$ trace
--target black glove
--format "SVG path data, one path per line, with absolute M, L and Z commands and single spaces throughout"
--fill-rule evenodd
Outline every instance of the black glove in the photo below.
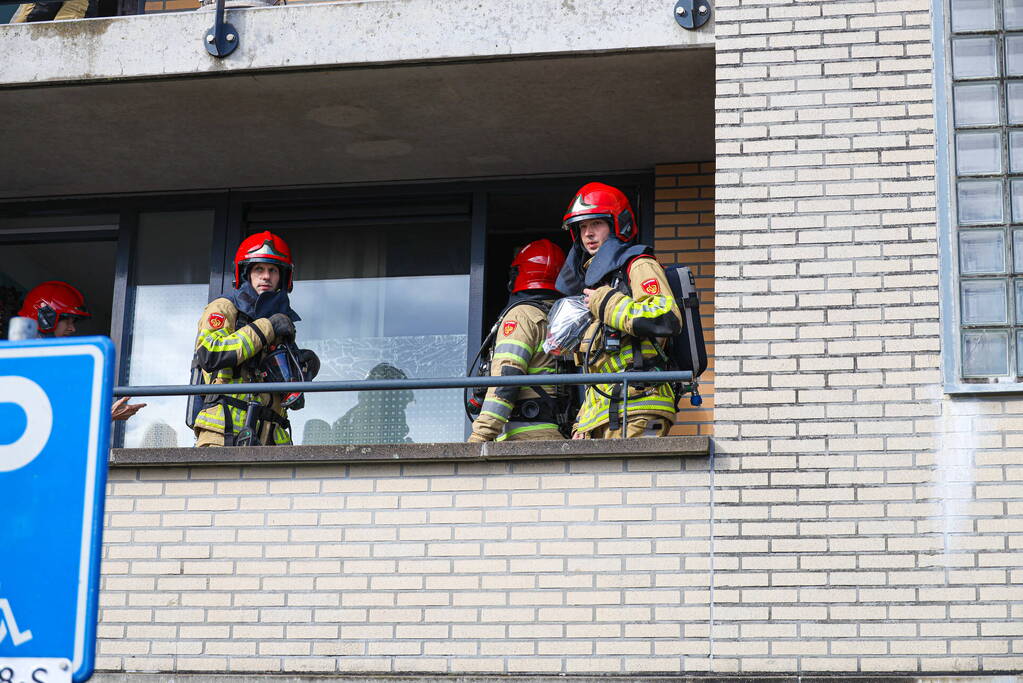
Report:
M 298 360 L 303 372 L 303 375 L 306 381 L 310 381 L 317 376 L 321 366 L 319 359 L 315 352 L 309 349 L 300 349 L 298 352 Z
M 293 322 L 286 314 L 280 313 L 275 313 L 268 318 L 273 328 L 276 341 L 281 343 L 290 341 L 294 339 L 296 331 Z

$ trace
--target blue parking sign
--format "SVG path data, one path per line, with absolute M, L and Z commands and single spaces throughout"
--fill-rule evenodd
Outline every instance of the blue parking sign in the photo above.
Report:
M 16 661 L 68 659 L 73 682 L 83 681 L 93 675 L 104 497 L 109 451 L 111 402 L 113 378 L 113 346 L 107 337 L 72 337 L 63 339 L 0 342 L 0 498 L 3 502 L 0 527 L 0 543 L 5 559 L 0 565 L 0 660 Z

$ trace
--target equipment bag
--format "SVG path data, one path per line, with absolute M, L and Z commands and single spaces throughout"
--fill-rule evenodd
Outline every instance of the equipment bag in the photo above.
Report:
M 205 404 L 205 395 L 188 395 L 186 411 L 186 425 L 190 428 L 194 428 L 195 422 L 199 414 L 202 410 Z M 194 386 L 206 384 L 203 371 L 198 363 L 198 356 L 194 356 L 191 364 L 190 385 Z
M 707 369 L 708 360 L 694 277 L 689 266 L 665 266 L 665 272 L 674 297 L 684 318 L 684 328 L 681 333 L 671 338 L 667 355 L 679 370 L 691 370 L 695 379 Z

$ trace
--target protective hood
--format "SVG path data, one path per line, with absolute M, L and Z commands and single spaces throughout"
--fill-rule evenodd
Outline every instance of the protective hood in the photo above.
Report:
M 584 288 L 596 288 L 612 273 L 624 267 L 629 261 L 638 256 L 653 254 L 653 249 L 647 245 L 626 243 L 615 239 L 608 239 L 586 265 L 589 256 L 580 243 L 574 244 L 560 273 L 556 285 L 559 291 L 567 296 L 581 295 Z
M 224 296 L 243 314 L 253 321 L 260 318 L 266 318 L 276 313 L 284 313 L 294 322 L 301 320 L 300 316 L 291 309 L 288 293 L 282 289 L 272 292 L 257 293 L 249 282 L 245 282 L 242 287 Z
M 558 292 L 550 290 L 526 290 L 518 292 L 512 293 L 509 297 L 506 310 L 517 304 L 527 301 L 551 301 L 560 297 Z

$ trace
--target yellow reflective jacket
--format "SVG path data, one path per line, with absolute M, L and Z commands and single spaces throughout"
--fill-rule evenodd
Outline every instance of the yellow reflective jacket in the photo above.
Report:
M 653 256 L 639 256 L 625 268 L 630 296 L 609 285 L 600 286 L 590 298 L 590 308 L 594 321 L 585 333 L 576 354 L 576 363 L 581 366 L 588 363 L 587 372 L 598 373 L 627 371 L 633 367 L 634 354 L 638 348 L 649 366 L 660 357 L 651 339 L 663 345 L 666 337 L 677 332 L 681 327 L 683 319 L 673 296 L 663 269 Z M 662 417 L 673 424 L 676 416 L 676 398 L 669 384 L 660 384 L 642 388 L 630 387 L 627 402 L 628 416 L 645 415 Z M 588 432 L 609 422 L 610 398 L 616 386 L 620 393 L 620 385 L 596 385 L 588 387 L 574 427 L 574 432 Z M 609 354 L 604 349 L 604 324 L 621 332 L 621 347 L 617 353 Z M 620 412 L 625 401 L 615 407 Z M 658 363 L 659 369 L 668 369 Z
M 229 299 L 219 297 L 207 305 L 200 318 L 195 346 L 196 361 L 203 372 L 204 383 L 219 384 L 253 382 L 257 380 L 252 368 L 262 357 L 275 339 L 273 327 L 267 317 L 248 322 L 239 321 L 239 311 Z M 197 434 L 202 430 L 235 435 L 244 425 L 244 411 L 220 401 L 206 405 L 196 418 L 194 429 Z M 291 443 L 290 434 L 282 426 L 271 422 L 265 422 L 258 435 L 261 444 L 285 445 Z M 243 402 L 257 400 L 282 417 L 286 417 L 286 410 L 279 405 L 283 397 L 277 394 L 252 394 L 232 394 L 231 397 Z M 225 406 L 231 421 L 230 427 L 225 423 Z
M 544 351 L 543 346 L 547 330 L 547 314 L 534 305 L 524 303 L 514 306 L 506 312 L 500 323 L 495 339 L 491 364 L 491 377 L 552 374 L 556 372 L 556 359 Z M 525 399 L 541 397 L 532 387 L 489 387 L 480 414 L 473 423 L 472 434 L 485 440 L 501 440 L 525 431 L 558 430 L 556 423 L 538 422 L 517 426 L 513 431 L 504 431 L 517 404 Z M 542 390 L 552 397 L 557 393 L 552 385 L 541 385 Z

